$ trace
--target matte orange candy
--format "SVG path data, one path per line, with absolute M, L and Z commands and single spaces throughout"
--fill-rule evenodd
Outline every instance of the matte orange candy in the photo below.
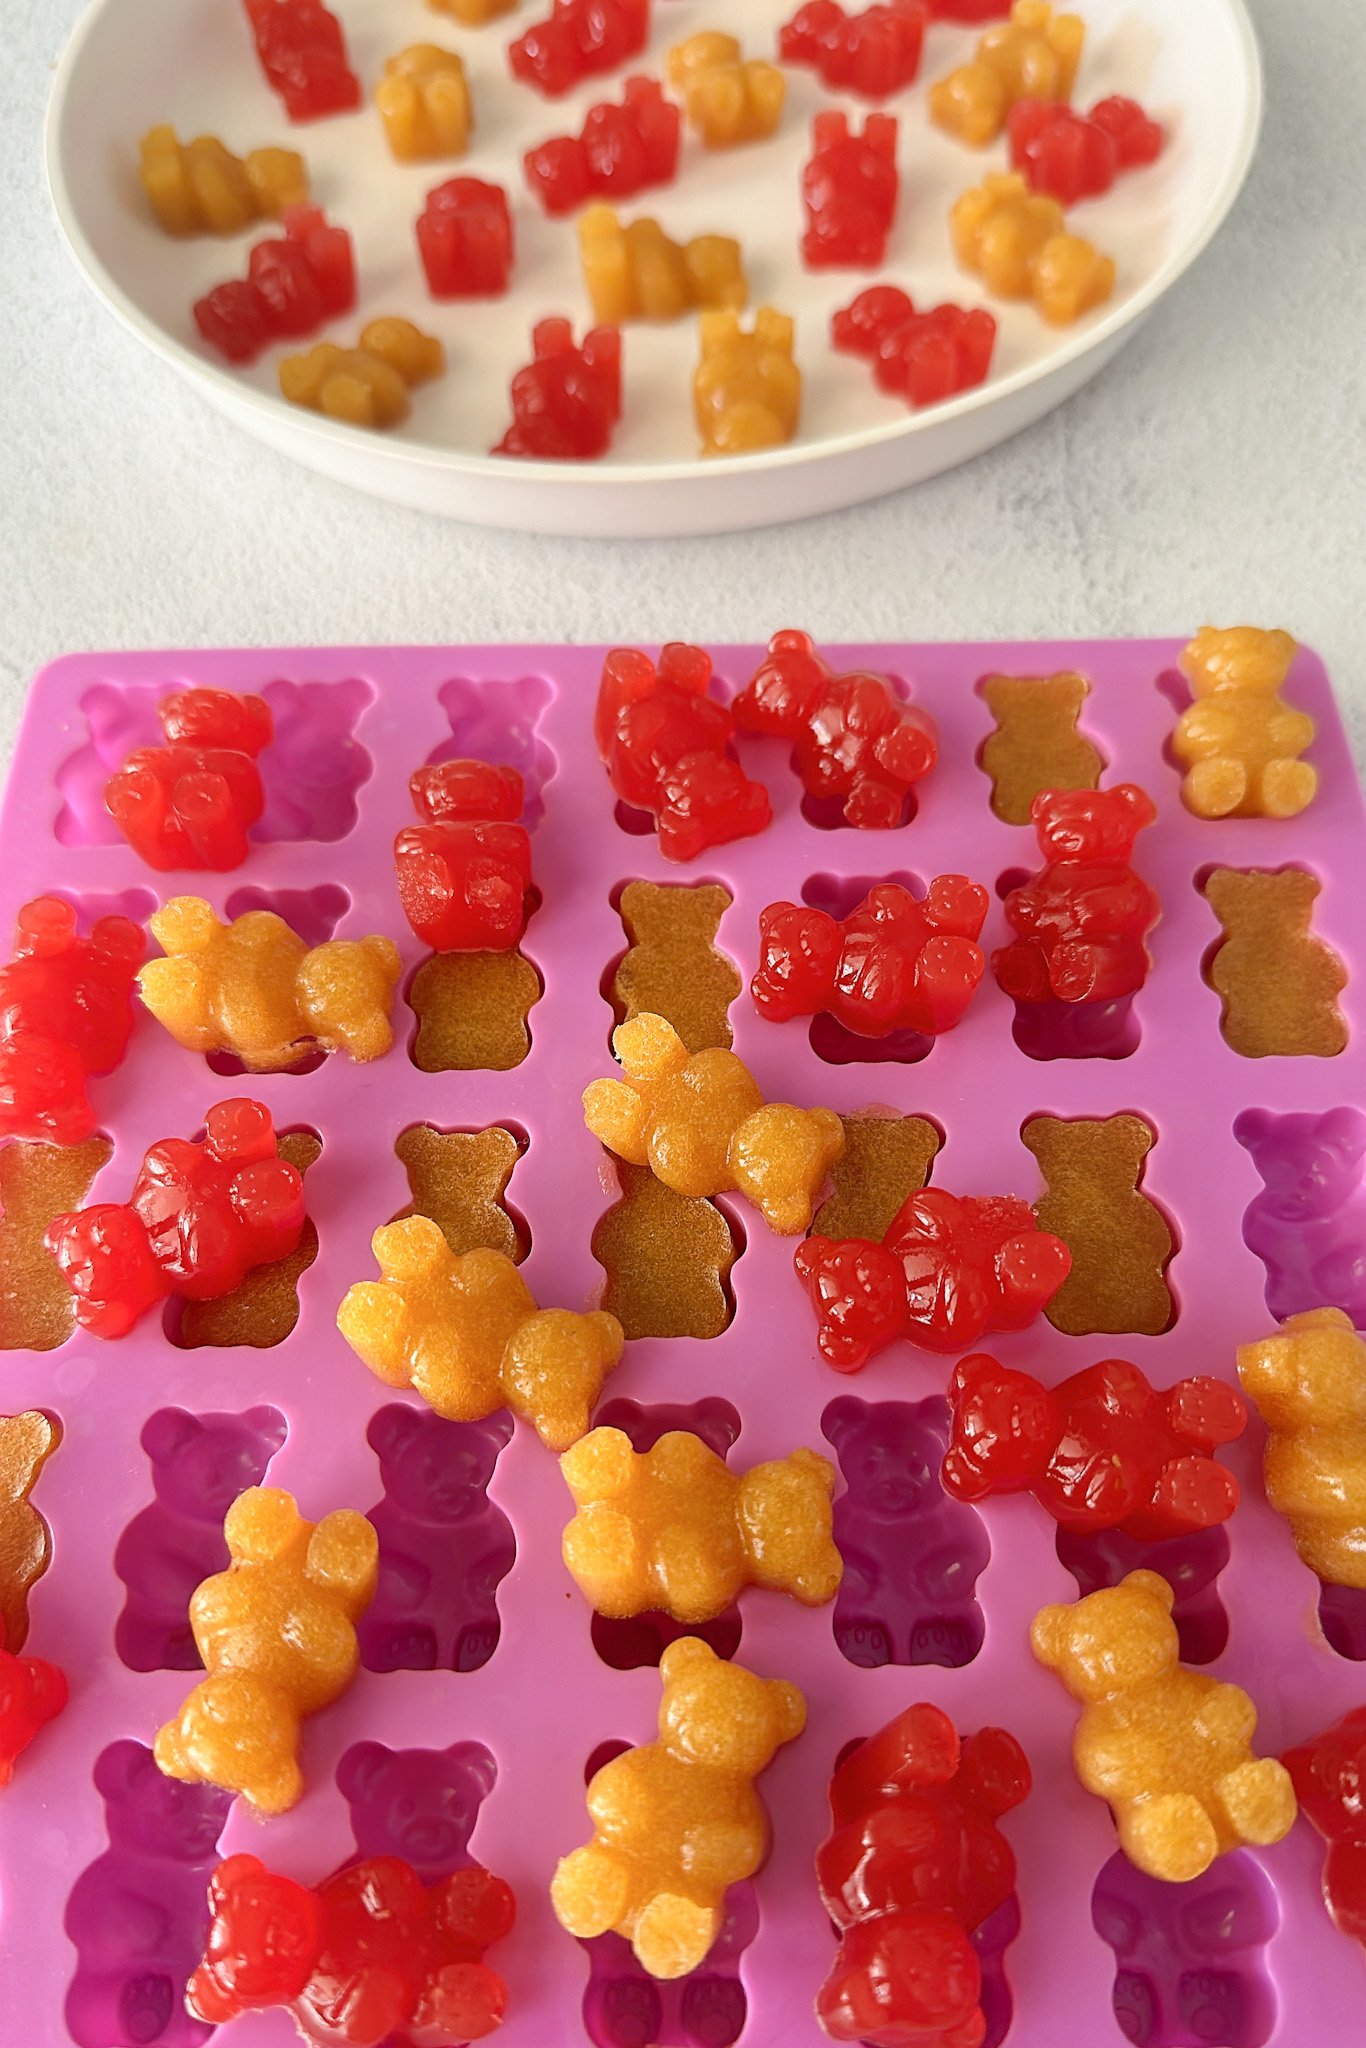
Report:
M 215 136 L 203 136 L 181 143 L 173 126 L 161 125 L 150 129 L 141 139 L 139 173 L 143 188 L 165 232 L 179 237 L 202 233 L 233 234 L 260 218 L 279 219 L 287 208 L 308 202 L 309 182 L 304 160 L 296 151 L 280 148 L 259 148 L 240 159 Z
M 1289 1524 L 1300 1558 L 1327 1584 L 1366 1589 L 1366 1342 L 1343 1309 L 1325 1307 L 1289 1316 L 1275 1335 L 1240 1347 L 1237 1357 L 1239 1379 L 1268 1429 L 1263 1473 L 1268 1500 Z
M 767 60 L 742 58 L 740 41 L 725 32 L 705 30 L 670 48 L 666 61 L 667 80 L 683 100 L 688 120 L 707 149 L 724 148 L 771 136 L 779 125 L 785 100 L 786 80 L 783 71 Z
M 747 287 L 738 241 L 718 234 L 702 234 L 682 243 L 672 240 L 651 216 L 624 224 L 610 204 L 598 203 L 585 208 L 577 223 L 580 263 L 596 324 L 616 327 L 632 320 L 667 321 L 695 308 L 739 308 L 746 303 Z
M 281 391 L 288 402 L 349 424 L 383 430 L 401 423 L 409 414 L 411 389 L 444 373 L 446 359 L 443 344 L 402 317 L 384 317 L 370 322 L 362 329 L 357 348 L 347 350 L 331 342 L 318 343 L 308 351 L 282 359 L 278 372 Z
M 802 374 L 794 358 L 794 321 L 773 307 L 760 306 L 747 330 L 734 309 L 715 309 L 703 313 L 699 322 L 700 353 L 693 384 L 695 416 L 704 454 L 726 455 L 747 453 L 788 443 L 796 433 L 801 408 Z
M 1317 790 L 1317 770 L 1299 758 L 1315 737 L 1315 721 L 1286 702 L 1279 692 L 1297 652 L 1296 643 L 1288 633 L 1245 627 L 1226 629 L 1202 628 L 1179 659 L 1196 701 L 1179 717 L 1171 745 L 1176 758 L 1186 770 L 1181 792 L 1187 808 L 1203 818 L 1242 817 L 1285 818 L 1299 814 L 1312 800 Z
M 400 162 L 415 162 L 459 156 L 467 149 L 474 126 L 474 111 L 463 60 L 458 54 L 433 44 L 413 44 L 388 59 L 374 95 L 391 153 Z
M 1000 136 L 1012 107 L 1022 99 L 1053 103 L 1069 101 L 1085 38 L 1085 26 L 1079 15 L 1058 11 L 1049 0 L 1015 0 L 1009 21 L 992 26 L 980 39 L 975 58 L 931 85 L 928 98 L 930 118 L 937 125 L 971 146 L 983 147 Z
M 1054 198 L 1032 192 L 1019 173 L 990 174 L 981 185 L 964 193 L 951 209 L 950 223 L 955 252 L 962 267 L 981 277 L 989 289 L 1004 298 L 1031 300 L 1050 325 L 1069 324 L 1110 297 L 1115 282 L 1115 263 L 1082 237 L 1066 232 L 1062 210 Z

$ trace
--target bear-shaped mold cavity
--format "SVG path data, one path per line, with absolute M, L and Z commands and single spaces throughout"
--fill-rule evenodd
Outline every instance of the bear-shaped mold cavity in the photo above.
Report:
M 1366 1330 L 1366 1114 L 1353 1105 L 1323 1111 L 1281 1114 L 1263 1109 L 1248 1109 L 1234 1121 L 1234 1136 L 1250 1155 L 1264 1185 L 1242 1216 L 1243 1241 L 1266 1268 L 1265 1305 L 1278 1322 L 1300 1312 L 1331 1305 L 1345 1311 L 1358 1329 Z
M 374 1600 L 358 1626 L 362 1665 L 369 1671 L 422 1670 L 474 1671 L 493 1657 L 501 1633 L 496 1590 L 515 1562 L 516 1544 L 511 1521 L 487 1495 L 498 1458 L 512 1436 L 512 1419 L 505 1410 L 479 1423 L 455 1423 L 423 1409 L 396 1402 L 375 1413 L 366 1436 L 379 1461 L 385 1495 L 367 1514 L 379 1539 L 379 1578 Z
M 1204 1875 L 1184 1884 L 1168 1883 L 1139 1871 L 1121 1851 L 1102 1868 L 1091 1899 L 1094 1929 L 1115 1954 L 1114 2013 L 1123 2037 L 1138 2048 L 1263 2048 L 1276 2025 L 1277 1999 L 1265 1957 L 1281 1920 L 1274 1888 L 1254 1856 L 1240 1849 L 1223 1856 Z
M 0 1645 L 13 1654 L 21 1650 L 29 1628 L 28 1595 L 50 1565 L 52 1546 L 49 1526 L 30 1500 L 42 1469 L 61 1443 L 62 1427 L 57 1417 L 36 1410 L 0 1417 Z
M 730 1325 L 736 1310 L 730 1274 L 746 1243 L 743 1228 L 731 1212 L 706 1197 L 683 1197 L 657 1179 L 650 1169 L 613 1158 L 612 1165 L 621 1192 L 618 1200 L 598 1218 L 591 1239 L 592 1254 L 606 1275 L 601 1306 L 619 1318 L 627 1340 L 642 1337 L 716 1337 Z
M 1142 1189 L 1146 1158 L 1158 1139 L 1153 1125 L 1139 1115 L 1123 1113 L 1103 1119 L 1067 1119 L 1045 1114 L 1033 1117 L 1022 1127 L 1022 1141 L 1038 1162 L 1047 1187 L 1035 1207 L 1040 1228 L 1062 1238 L 1072 1256 L 1071 1271 L 1045 1312 L 1054 1328 L 1066 1334 L 1162 1334 L 1174 1324 L 1179 1308 L 1166 1276 L 1178 1245 L 1165 1213 Z
M 1228 1045 L 1243 1057 L 1334 1057 L 1345 1049 L 1348 1029 L 1336 1000 L 1349 983 L 1348 971 L 1336 952 L 1312 932 L 1313 907 L 1322 887 L 1317 877 L 1304 869 L 1242 870 L 1215 867 L 1196 880 L 1223 933 L 1206 952 L 1201 966 L 1205 981 L 1222 997 L 1221 1032 Z
M 721 1930 L 706 1959 L 689 1975 L 669 1983 L 648 1976 L 623 1937 L 611 1932 L 582 1943 L 589 1957 L 590 1976 L 583 2003 L 583 2023 L 594 2048 L 695 2048 L 730 2048 L 740 2037 L 748 2015 L 747 1997 L 740 1973 L 741 1959 L 759 1931 L 759 1909 L 754 1885 L 746 1882 L 732 1886 L 725 1897 Z M 626 1746 L 614 1744 L 595 1751 L 595 1766 Z
M 71 1147 L 16 1140 L 0 1145 L 0 1350 L 48 1351 L 64 1344 L 74 1328 L 72 1296 L 61 1271 L 43 1243 L 47 1226 L 55 1217 L 80 1208 L 100 1170 L 108 1163 L 114 1149 L 108 1139 L 98 1134 Z
M 423 1072 L 509 1071 L 525 1061 L 531 1050 L 530 1013 L 544 992 L 540 973 L 519 949 L 430 955 L 417 967 L 404 996 L 417 1022 L 408 1047 L 411 1061 Z
M 927 1056 L 936 1041 L 931 1036 L 913 1029 L 898 1030 L 879 1037 L 866 1037 L 849 1030 L 829 1014 L 820 1013 L 811 1019 L 808 1029 L 809 1042 L 814 1053 L 827 1064 L 915 1064 Z M 823 872 L 810 876 L 800 890 L 803 903 L 840 921 L 849 916 L 864 900 L 871 888 L 882 883 L 896 884 L 920 899 L 926 893 L 923 881 L 913 874 L 900 870 L 877 876 L 846 876 Z
M 1107 760 L 1096 746 L 1079 728 L 1079 719 L 1090 692 L 1089 683 L 1077 672 L 1060 672 L 1043 678 L 993 674 L 980 679 L 975 687 L 995 720 L 995 728 L 978 750 L 977 764 L 992 781 L 991 809 L 997 818 L 1010 825 L 1028 825 L 1034 798 L 1045 789 L 1096 789 Z
M 78 1957 L 65 2005 L 66 2029 L 78 2048 L 199 2048 L 214 2030 L 187 2015 L 184 2004 L 185 1985 L 201 1957 L 209 1920 L 207 1888 L 232 1795 L 209 1785 L 176 1781 L 161 1774 L 149 1749 L 137 1741 L 121 1740 L 103 1750 L 94 1765 L 94 1784 L 105 1802 L 108 1848 L 78 1876 L 66 1903 L 64 1926 Z
M 318 1256 L 317 1230 L 311 1219 L 306 1220 L 297 1248 L 286 1258 L 251 1270 L 237 1288 L 215 1300 L 199 1301 L 174 1298 L 167 1303 L 163 1321 L 169 1339 L 180 1348 L 248 1346 L 257 1349 L 274 1348 L 292 1333 L 300 1312 L 298 1289 L 302 1277 Z M 277 1152 L 306 1176 L 322 1152 L 322 1140 L 314 1130 L 298 1129 L 278 1133 Z
M 521 1128 L 498 1125 L 472 1130 L 443 1130 L 429 1124 L 416 1124 L 401 1133 L 394 1148 L 406 1171 L 412 1200 L 392 1221 L 418 1213 L 437 1223 L 452 1250 L 459 1254 L 477 1248 L 494 1249 L 519 1264 L 530 1250 L 530 1233 L 524 1217 L 504 1200 L 512 1173 L 529 1146 L 528 1136 Z
M 927 1185 L 933 1161 L 944 1141 L 939 1127 L 923 1117 L 868 1113 L 840 1117 L 845 1137 L 844 1151 L 831 1170 L 831 1192 L 814 1216 L 812 1233 L 838 1242 L 852 1237 L 882 1241 L 904 1201 Z
M 497 1767 L 491 1752 L 479 1741 L 460 1741 L 443 1750 L 417 1748 L 394 1750 L 370 1739 L 350 1747 L 340 1758 L 336 1775 L 338 1788 L 348 1803 L 358 1857 L 396 1856 L 410 1864 L 422 1882 L 430 1885 L 477 1861 L 469 1845 L 481 1806 L 497 1782 Z
M 507 681 L 452 679 L 438 691 L 438 701 L 448 721 L 450 735 L 427 756 L 427 766 L 455 758 L 471 758 L 514 768 L 522 777 L 526 793 L 522 821 L 531 831 L 544 815 L 544 791 L 557 769 L 556 755 L 538 735 L 539 725 L 555 693 L 550 682 L 542 676 L 531 675 Z
M 283 1414 L 264 1404 L 241 1413 L 195 1414 L 180 1408 L 159 1409 L 144 1425 L 140 1441 L 151 1468 L 153 1499 L 125 1528 L 116 1547 L 113 1567 L 126 1589 L 125 1603 L 115 1627 L 115 1649 L 125 1665 L 136 1671 L 200 1669 L 200 1660 L 188 1619 L 189 1600 L 201 1581 L 228 1568 L 229 1552 L 223 1533 L 224 1516 L 239 1493 L 264 1481 L 271 1460 L 284 1443 L 288 1429 Z
M 1142 1542 L 1118 1530 L 1087 1533 L 1059 1527 L 1056 1538 L 1056 1556 L 1076 1581 L 1081 1596 L 1118 1584 L 1132 1570 L 1145 1568 L 1159 1573 L 1172 1587 L 1175 1597 L 1173 1619 L 1177 1627 L 1182 1661 L 1196 1666 L 1210 1663 L 1223 1653 L 1229 1634 L 1229 1619 L 1217 1582 L 1230 1557 L 1230 1538 L 1222 1526 L 1157 1542 Z
M 983 1644 L 986 1624 L 974 1588 L 991 1555 L 985 1523 L 975 1509 L 949 1500 L 938 1477 L 951 1430 L 948 1401 L 934 1395 L 919 1402 L 868 1403 L 845 1396 L 826 1407 L 821 1430 L 836 1451 L 847 1489 L 834 1503 L 834 1537 L 846 1566 L 832 1617 L 837 1646 L 850 1663 L 863 1667 L 934 1664 L 956 1669 L 972 1662 Z
M 637 879 L 618 886 L 611 900 L 621 919 L 629 947 L 607 966 L 601 992 L 613 1011 L 613 1028 L 642 1012 L 662 1015 L 674 1027 L 689 1052 L 732 1046 L 729 1008 L 742 992 L 743 981 L 733 962 L 715 943 L 721 920 L 734 899 L 722 882 L 660 883 Z

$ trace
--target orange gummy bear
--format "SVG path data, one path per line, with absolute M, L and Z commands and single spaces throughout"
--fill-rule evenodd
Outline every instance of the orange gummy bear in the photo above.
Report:
M 402 967 L 398 947 L 387 937 L 372 935 L 356 940 L 334 940 L 310 949 L 282 918 L 269 911 L 250 911 L 224 924 L 204 899 L 177 896 L 148 921 L 165 957 L 147 962 L 137 974 L 142 1001 L 179 1044 L 194 1052 L 234 1054 L 249 1072 L 284 1071 L 315 1050 L 344 1051 L 359 1062 L 385 1055 L 394 1041 L 389 1012 Z
M 973 147 L 983 147 L 1000 136 L 1012 107 L 1022 99 L 1052 103 L 1069 101 L 1085 40 L 1085 24 L 1078 15 L 1056 11 L 1050 0 L 1015 0 L 1009 21 L 992 26 L 980 39 L 975 58 L 931 85 L 928 97 L 929 117 L 938 126 Z
M 462 57 L 433 44 L 413 44 L 388 59 L 374 95 L 392 155 L 402 163 L 458 156 L 466 150 L 474 125 L 473 106 Z
M 279 148 L 261 148 L 240 159 L 215 136 L 201 136 L 182 144 L 172 126 L 164 125 L 151 128 L 141 139 L 139 174 L 143 189 L 165 231 L 178 237 L 200 233 L 233 234 L 260 218 L 280 219 L 287 207 L 305 204 L 309 197 L 309 181 L 303 158 L 295 151 Z
M 1057 1672 L 1083 1709 L 1072 1746 L 1075 1767 L 1082 1786 L 1111 1805 L 1123 1850 L 1138 1868 L 1165 1881 L 1185 1882 L 1201 1875 L 1218 1856 L 1242 1844 L 1270 1845 L 1290 1831 L 1297 1805 L 1288 1773 L 1277 1759 L 1256 1757 L 1250 1747 L 1257 1720 L 1255 1705 L 1241 1688 L 1181 1666 L 1171 1584 L 1156 1572 L 1137 1569 L 1120 1582 L 1069 1605 L 1045 1606 L 1035 1618 L 1030 1636 L 1036 1658 Z
M 1221 629 L 1206 626 L 1191 641 L 1180 658 L 1180 666 L 1191 685 L 1195 701 L 1179 718 L 1173 737 L 1173 753 L 1186 770 L 1182 785 L 1183 802 L 1195 815 L 1209 819 L 1230 816 L 1284 818 L 1299 814 L 1313 799 L 1318 785 L 1314 766 L 1298 758 L 1315 738 L 1315 720 L 1286 703 L 1279 693 L 1298 649 L 1289 633 L 1244 627 Z
M 842 1560 L 831 1536 L 834 1469 L 827 1459 L 805 1448 L 737 1475 L 702 1439 L 687 1431 L 668 1431 L 646 1453 L 637 1453 L 623 1431 L 602 1426 L 590 1432 L 561 1458 L 561 1468 L 578 1510 L 563 1534 L 563 1555 L 569 1571 L 597 1612 L 616 1619 L 659 1610 L 690 1626 L 719 1617 L 748 1584 L 788 1593 L 805 1605 L 820 1606 L 833 1598 L 842 1577 Z
M 784 444 L 794 437 L 801 411 L 802 377 L 793 355 L 794 324 L 791 317 L 765 305 L 756 311 L 751 330 L 743 330 L 735 309 L 706 310 L 699 321 L 700 357 L 694 376 L 694 410 L 704 454 L 728 455 L 752 452 Z
M 584 209 L 577 228 L 581 266 L 596 325 L 618 326 L 632 319 L 671 320 L 693 308 L 738 308 L 746 303 L 747 288 L 739 243 L 732 238 L 708 233 L 682 243 L 673 241 L 652 217 L 623 224 L 612 206 L 600 202 Z
M 981 276 L 990 290 L 1007 299 L 1030 299 L 1050 324 L 1068 324 L 1110 297 L 1115 279 L 1115 264 L 1088 241 L 1065 231 L 1062 209 L 1052 197 L 1032 192 L 1020 173 L 993 174 L 961 196 L 951 211 L 950 224 L 956 254 L 963 267 Z
M 403 318 L 384 317 L 370 322 L 362 331 L 357 349 L 346 350 L 333 343 L 320 343 L 305 352 L 284 358 L 279 365 L 280 388 L 287 401 L 352 425 L 383 429 L 403 422 L 410 409 L 409 389 L 441 375 L 446 363 L 444 345 Z
M 478 1248 L 456 1255 L 435 1222 L 416 1214 L 378 1229 L 371 1242 L 382 1278 L 352 1285 L 338 1311 L 338 1328 L 363 1362 L 388 1385 L 413 1388 L 438 1414 L 455 1421 L 479 1421 L 506 1405 L 530 1422 L 548 1448 L 564 1452 L 584 1434 L 607 1375 L 620 1360 L 624 1343 L 620 1322 L 604 1311 L 539 1310 L 512 1260 L 500 1252 Z
M 231 1562 L 227 1570 L 202 1581 L 190 1600 L 189 1618 L 206 1676 L 155 1738 L 154 1760 L 165 1775 L 242 1793 L 261 1814 L 278 1814 L 295 1805 L 303 1790 L 299 1753 L 302 1720 L 340 1697 L 356 1675 L 359 1659 L 355 1625 L 375 1594 L 378 1562 L 377 1536 L 371 1522 L 354 1510 L 338 1510 L 314 1525 L 300 1515 L 292 1495 L 280 1489 L 255 1486 L 236 1498 L 223 1524 Z
M 1342 1309 L 1325 1307 L 1288 1316 L 1276 1334 L 1238 1349 L 1238 1378 L 1268 1428 L 1263 1477 L 1269 1504 L 1288 1521 L 1300 1558 L 1323 1582 L 1366 1589 L 1366 1343 Z
M 771 136 L 779 125 L 785 100 L 786 80 L 780 68 L 764 60 L 742 58 L 739 40 L 722 31 L 701 31 L 669 50 L 666 61 L 668 81 L 682 97 L 689 122 L 707 149 L 724 148 Z
M 790 1681 L 765 1681 L 735 1663 L 719 1660 L 703 1640 L 685 1636 L 666 1648 L 658 1666 L 663 1687 L 657 1741 L 621 1753 L 593 1775 L 586 1797 L 595 1839 L 561 1859 L 550 1888 L 555 1913 L 568 1932 L 584 1940 L 614 1930 L 628 1937 L 641 1967 L 658 1980 L 682 1977 L 702 1962 L 720 1931 L 725 1890 L 756 1873 L 768 1846 L 768 1818 L 752 1781 L 805 1726 L 805 1698 Z
M 517 0 L 427 0 L 427 4 L 435 11 L 450 15 L 463 27 L 481 26 L 513 9 L 517 4 Z
M 656 1177 L 682 1195 L 697 1197 L 736 1191 L 751 1199 L 777 1233 L 792 1236 L 810 1229 L 816 1196 L 844 1145 L 843 1126 L 834 1111 L 764 1103 L 759 1087 L 742 1061 L 731 1051 L 711 1047 L 691 1056 L 674 1028 L 654 1013 L 643 1013 L 616 1028 L 612 1040 L 624 1077 L 592 1083 L 583 1095 L 586 1125 L 596 1138 L 628 1163 L 649 1167 Z

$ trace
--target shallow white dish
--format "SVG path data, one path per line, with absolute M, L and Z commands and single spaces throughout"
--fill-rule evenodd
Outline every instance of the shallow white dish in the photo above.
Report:
M 414 0 L 333 0 L 368 100 L 361 112 L 292 128 L 259 70 L 240 0 L 95 0 L 64 53 L 50 104 L 46 156 L 55 210 L 78 265 L 112 310 L 212 402 L 250 432 L 317 471 L 395 501 L 479 523 L 550 533 L 663 536 L 739 529 L 837 508 L 919 481 L 972 457 L 1038 419 L 1097 373 L 1211 239 L 1237 196 L 1255 149 L 1261 106 L 1260 59 L 1242 0 L 1080 0 L 1089 29 L 1076 103 L 1125 90 L 1170 127 L 1170 143 L 1156 167 L 1122 178 L 1108 197 L 1074 209 L 1071 224 L 1118 258 L 1115 297 L 1071 329 L 1049 329 L 1029 307 L 994 303 L 952 262 L 946 216 L 956 194 L 1006 162 L 1005 144 L 972 152 L 930 127 L 923 108 L 927 83 L 971 54 L 977 31 L 938 24 L 929 30 L 918 84 L 886 105 L 900 115 L 901 204 L 882 276 L 909 288 L 917 303 L 989 303 L 1001 323 L 992 375 L 981 389 L 919 413 L 876 391 L 868 364 L 829 350 L 828 317 L 874 274 L 801 268 L 799 179 L 814 110 L 833 101 L 862 116 L 867 103 L 827 93 L 809 70 L 792 68 L 782 131 L 768 143 L 712 154 L 686 134 L 678 181 L 624 203 L 624 216 L 653 213 L 674 236 L 731 231 L 741 238 L 754 302 L 793 312 L 805 388 L 799 440 L 750 458 L 699 460 L 690 405 L 696 323 L 625 330 L 625 413 L 609 459 L 584 465 L 518 462 L 486 454 L 508 425 L 508 379 L 528 357 L 532 321 L 554 311 L 588 324 L 572 220 L 549 221 L 527 193 L 520 155 L 545 136 L 577 131 L 590 103 L 618 96 L 627 69 L 661 75 L 665 49 L 697 29 L 738 18 L 714 0 L 654 0 L 651 46 L 633 65 L 552 102 L 509 78 L 505 46 L 549 1 L 524 0 L 514 13 L 472 32 Z M 448 375 L 417 393 L 410 421 L 388 436 L 354 430 L 286 405 L 277 390 L 275 349 L 249 371 L 231 370 L 199 342 L 190 305 L 212 283 L 244 273 L 246 249 L 268 228 L 177 242 L 158 229 L 136 181 L 137 138 L 156 122 L 173 122 L 182 136 L 213 131 L 237 150 L 283 141 L 304 151 L 317 201 L 356 238 L 361 292 L 358 312 L 335 330 L 345 340 L 375 312 L 404 312 L 447 342 Z M 434 305 L 426 293 L 412 229 L 427 189 L 465 170 L 503 183 L 513 203 L 517 253 L 512 291 L 503 299 Z M 398 166 L 390 158 L 369 96 L 387 54 L 424 39 L 461 51 L 472 83 L 477 123 L 473 149 L 459 163 Z M 745 51 L 768 56 L 797 0 L 745 0 Z

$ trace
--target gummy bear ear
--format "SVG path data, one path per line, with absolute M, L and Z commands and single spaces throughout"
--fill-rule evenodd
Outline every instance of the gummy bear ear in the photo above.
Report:
M 1356 1164 L 1366 1153 L 1366 1118 L 1355 1108 L 1348 1106 L 1327 1111 L 1319 1120 L 1318 1136 L 1321 1141 L 1331 1146 L 1346 1164 Z
M 366 1741 L 353 1746 L 344 1753 L 337 1767 L 336 1780 L 339 1791 L 353 1805 L 368 1799 L 391 1761 L 391 1752 L 377 1741 Z
M 1120 1583 L 1121 1589 L 1129 1590 L 1155 1602 L 1169 1615 L 1173 1611 L 1175 1596 L 1173 1587 L 1163 1575 L 1146 1569 L 1139 1569 L 1129 1573 Z
M 1262 1109 L 1249 1109 L 1241 1112 L 1234 1121 L 1233 1130 L 1235 1140 L 1254 1155 L 1270 1134 L 1273 1127 L 1272 1113 Z
M 1116 802 L 1129 812 L 1134 821 L 1136 830 L 1153 823 L 1157 816 L 1156 807 L 1151 797 L 1141 786 L 1131 783 L 1124 783 L 1117 786 L 1111 793 Z
M 698 1637 L 684 1636 L 668 1646 L 661 1657 L 659 1667 L 662 1682 L 667 1685 L 690 1669 L 718 1660 L 710 1645 Z
M 1037 1613 L 1031 1626 L 1030 1636 L 1031 1646 L 1036 1659 L 1049 1668 L 1059 1668 L 1069 1652 L 1073 1609 L 1061 1604 L 1052 1604 L 1044 1607 Z
M 495 1758 L 483 1744 L 464 1740 L 450 1746 L 444 1753 L 466 1778 L 472 1779 L 482 1799 L 488 1797 L 497 1782 L 498 1770 Z

